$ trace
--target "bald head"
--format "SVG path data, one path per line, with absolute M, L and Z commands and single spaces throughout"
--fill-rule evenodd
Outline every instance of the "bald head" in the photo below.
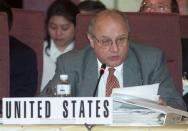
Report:
M 96 29 L 98 29 L 97 27 L 100 25 L 107 26 L 109 22 L 110 23 L 121 24 L 124 28 L 125 26 L 125 29 L 129 32 L 128 20 L 126 16 L 121 12 L 114 10 L 106 10 L 99 12 L 90 22 L 88 28 L 88 33 L 90 34 L 94 34 L 96 33 Z

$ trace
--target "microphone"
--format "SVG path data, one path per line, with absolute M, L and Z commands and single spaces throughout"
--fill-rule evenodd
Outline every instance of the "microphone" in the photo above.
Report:
M 96 92 L 98 88 L 99 83 L 101 78 L 104 73 L 106 66 L 106 64 L 102 64 L 100 70 L 100 74 L 96 85 L 93 95 L 94 98 L 96 96 Z

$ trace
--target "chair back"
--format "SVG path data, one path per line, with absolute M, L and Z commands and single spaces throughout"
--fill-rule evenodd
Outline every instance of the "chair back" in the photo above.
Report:
M 180 35 L 179 20 L 179 16 L 174 14 L 169 14 L 149 13 L 125 13 L 129 16 L 128 17 L 130 28 L 130 39 L 139 43 L 156 47 L 160 48 L 164 51 L 167 62 L 167 65 L 169 69 L 173 79 L 175 82 L 176 87 L 179 92 L 182 92 L 182 63 L 181 46 Z M 80 49 L 84 47 L 89 42 L 87 39 L 86 34 L 88 25 L 90 20 L 94 15 L 90 14 L 82 15 L 84 14 L 79 14 L 77 17 L 77 22 L 76 35 L 75 40 L 76 38 L 76 48 Z
M 4 98 L 2 97 L 7 97 L 9 96 L 10 84 L 10 75 L 9 60 L 10 62 L 9 57 L 9 33 L 7 17 L 6 13 L 0 12 L 0 77 L 1 75 L 0 80 L 0 99 Z
M 181 37 L 184 38 L 188 38 L 188 15 L 183 15 L 181 16 L 180 17 L 180 27 Z
M 182 92 L 182 57 L 181 44 L 181 40 L 179 24 L 179 16 L 174 14 L 165 14 L 155 13 L 157 14 L 149 13 L 129 13 L 128 16 L 131 31 L 130 33 L 130 37 L 133 41 L 137 41 L 144 44 L 153 46 L 162 49 L 165 54 L 166 59 L 167 61 L 167 65 L 175 83 L 176 87 L 179 92 Z
M 43 64 L 43 50 L 44 32 L 44 15 L 41 11 L 37 11 L 22 9 L 14 9 L 14 8 L 12 9 L 13 15 L 13 26 L 11 30 L 11 35 L 12 35 L 24 43 L 28 45 L 27 46 L 31 47 L 36 53 L 37 57 L 37 61 L 38 77 L 38 87 L 37 92 L 38 94 L 40 89 L 42 76 Z
M 75 48 L 78 49 L 82 49 L 85 45 L 89 44 L 89 40 L 87 38 L 87 31 L 89 23 L 92 18 L 93 16 L 94 18 L 94 14 L 78 14 L 76 18 L 76 27 L 75 42 L 76 40 Z

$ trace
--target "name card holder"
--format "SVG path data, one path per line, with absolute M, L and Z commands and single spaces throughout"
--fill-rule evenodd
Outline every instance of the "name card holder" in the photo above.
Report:
M 112 124 L 112 98 L 110 97 L 36 97 L 32 97 L 28 98 L 3 98 L 3 124 L 86 124 L 84 123 L 91 124 Z

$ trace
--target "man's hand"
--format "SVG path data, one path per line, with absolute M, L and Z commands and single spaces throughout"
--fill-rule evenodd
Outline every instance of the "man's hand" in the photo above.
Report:
M 164 100 L 160 98 L 158 102 L 159 105 L 167 106 L 167 102 Z

